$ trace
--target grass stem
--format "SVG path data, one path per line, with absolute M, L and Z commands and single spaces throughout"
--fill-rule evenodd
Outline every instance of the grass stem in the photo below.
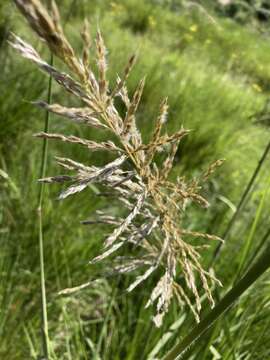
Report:
M 40 274 L 41 298 L 42 326 L 43 351 L 45 358 L 49 360 L 49 337 L 48 330 L 47 309 L 46 292 L 45 277 L 44 254 L 44 248 L 43 225 L 43 215 L 42 211 L 44 190 L 44 183 L 41 183 L 39 192 L 38 203 L 38 216 L 39 238 L 39 252 Z M 43 139 L 42 157 L 40 173 L 40 178 L 45 177 L 47 165 L 48 141 L 47 139 Z M 49 104 L 51 102 L 52 86 L 52 79 L 50 75 L 49 79 L 47 100 Z M 47 111 L 45 115 L 44 131 L 48 133 L 49 127 L 49 112 Z M 50 65 L 53 65 L 53 56 L 51 53 Z

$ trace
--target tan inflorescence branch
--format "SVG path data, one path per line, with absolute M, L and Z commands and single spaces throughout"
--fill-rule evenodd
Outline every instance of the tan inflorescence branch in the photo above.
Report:
M 16 4 L 32 28 L 47 45 L 53 54 L 67 66 L 69 74 L 65 73 L 46 63 L 33 47 L 15 35 L 11 35 L 10 44 L 24 57 L 36 64 L 40 69 L 48 74 L 68 92 L 79 99 L 84 104 L 81 108 L 67 107 L 57 104 L 50 105 L 42 101 L 35 102 L 38 106 L 70 120 L 85 125 L 110 130 L 113 138 L 117 138 L 118 146 L 111 140 L 100 142 L 68 135 L 39 132 L 36 137 L 58 140 L 83 146 L 90 151 L 105 150 L 111 152 L 115 159 L 101 167 L 86 165 L 68 158 L 56 158 L 57 164 L 70 173 L 46 178 L 39 180 L 48 183 L 70 183 L 59 196 L 60 200 L 82 191 L 94 183 L 107 188 L 109 196 L 116 197 L 126 207 L 127 215 L 124 219 L 98 211 L 92 219 L 84 221 L 85 224 L 106 224 L 115 228 L 104 241 L 104 248 L 102 253 L 89 262 L 95 263 L 104 259 L 113 254 L 123 246 L 129 244 L 130 256 L 118 256 L 112 258 L 110 267 L 112 271 L 120 274 L 141 270 L 139 274 L 126 290 L 130 292 L 156 272 L 160 273 L 160 278 L 149 296 L 148 306 L 156 304 L 156 313 L 153 318 L 155 325 L 160 326 L 173 297 L 181 304 L 187 304 L 198 322 L 201 305 L 198 288 L 202 286 L 212 306 L 211 283 L 221 284 L 211 272 L 205 271 L 200 262 L 200 249 L 206 245 L 196 246 L 191 244 L 190 237 L 212 240 L 222 240 L 216 236 L 183 229 L 181 225 L 182 215 L 191 201 L 205 207 L 209 205 L 206 199 L 199 193 L 203 184 L 223 161 L 215 161 L 199 178 L 188 182 L 183 178 L 178 177 L 174 183 L 168 179 L 180 141 L 188 134 L 189 130 L 181 129 L 172 135 L 164 132 L 164 124 L 167 120 L 168 106 L 167 98 L 161 102 L 155 126 L 149 143 L 143 144 L 141 133 L 136 124 L 136 115 L 143 93 L 145 78 L 140 81 L 133 96 L 129 97 L 126 82 L 135 62 L 135 56 L 130 56 L 121 78 L 117 76 L 115 85 L 110 86 L 107 77 L 107 51 L 100 31 L 98 30 L 95 42 L 90 39 L 89 24 L 85 22 L 81 34 L 83 45 L 82 57 L 78 57 L 64 34 L 56 4 L 53 1 L 51 13 L 46 10 L 39 0 L 15 0 Z M 94 43 L 96 48 L 95 57 L 97 64 L 97 74 L 90 66 L 89 53 Z M 121 99 L 126 108 L 125 117 L 121 116 L 115 104 L 117 96 Z M 155 164 L 156 154 L 161 152 L 165 153 L 165 160 L 160 168 Z

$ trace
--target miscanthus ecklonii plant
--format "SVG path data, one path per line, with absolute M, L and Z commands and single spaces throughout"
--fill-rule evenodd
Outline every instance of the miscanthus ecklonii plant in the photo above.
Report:
M 59 199 L 63 199 L 87 189 L 88 185 L 95 183 L 113 197 L 117 196 L 119 203 L 125 207 L 127 216 L 123 217 L 111 216 L 104 211 L 97 211 L 95 220 L 88 222 L 107 224 L 114 227 L 113 231 L 105 238 L 102 253 L 90 261 L 95 263 L 115 254 L 122 246 L 129 245 L 130 256 L 113 256 L 109 268 L 120 274 L 129 273 L 136 270 L 138 274 L 127 290 L 132 291 L 155 272 L 159 273 L 160 277 L 150 294 L 146 306 L 155 305 L 156 309 L 153 321 L 159 327 L 173 297 L 181 304 L 187 304 L 198 322 L 201 306 L 198 288 L 202 286 L 212 306 L 214 302 L 210 290 L 211 282 L 220 283 L 213 274 L 204 269 L 200 262 L 200 250 L 208 245 L 195 246 L 190 242 L 191 237 L 200 238 L 207 240 L 222 240 L 216 236 L 184 229 L 181 225 L 181 219 L 189 204 L 194 202 L 205 208 L 209 205 L 207 201 L 200 193 L 202 186 L 222 161 L 216 161 L 199 177 L 188 181 L 183 177 L 179 177 L 173 182 L 168 179 L 180 141 L 190 132 L 183 128 L 172 134 L 168 134 L 162 129 L 167 120 L 168 107 L 167 99 L 161 102 L 151 138 L 147 144 L 143 143 L 141 133 L 137 126 L 136 116 L 146 80 L 141 79 L 132 97 L 128 93 L 126 82 L 135 62 L 135 56 L 131 56 L 121 76 L 116 77 L 115 84 L 109 85 L 107 78 L 107 53 L 101 33 L 97 31 L 95 42 L 95 57 L 97 65 L 97 71 L 90 67 L 89 56 L 92 44 L 86 20 L 81 34 L 83 46 L 82 56 L 78 57 L 66 37 L 61 26 L 59 12 L 53 1 L 50 13 L 38 0 L 14 0 L 17 6 L 23 14 L 32 28 L 46 44 L 54 56 L 58 57 L 68 68 L 69 74 L 61 72 L 44 61 L 33 47 L 17 36 L 11 35 L 10 43 L 25 58 L 33 62 L 82 103 L 82 107 L 68 107 L 58 104 L 51 104 L 41 101 L 35 103 L 48 111 L 66 118 L 76 123 L 81 123 L 87 126 L 103 129 L 108 136 L 108 141 L 103 142 L 60 134 L 42 132 L 36 135 L 41 138 L 54 139 L 80 145 L 91 151 L 106 151 L 114 154 L 115 159 L 101 167 L 82 163 L 66 157 L 56 158 L 58 165 L 68 173 L 40 179 L 44 183 L 67 183 L 66 189 L 59 194 Z M 116 98 L 120 98 L 126 108 L 125 115 L 121 116 L 116 105 Z M 165 160 L 159 168 L 156 162 L 156 153 L 165 153 Z M 109 139 L 111 134 L 111 139 L 118 138 L 116 143 Z M 180 281 L 180 275 L 184 280 Z

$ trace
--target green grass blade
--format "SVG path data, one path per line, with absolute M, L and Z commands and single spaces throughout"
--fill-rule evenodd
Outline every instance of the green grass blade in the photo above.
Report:
M 249 233 L 249 235 L 244 247 L 243 251 L 241 252 L 240 261 L 237 273 L 236 272 L 235 280 L 238 278 L 241 273 L 246 260 L 249 254 L 252 243 L 258 224 L 259 221 L 261 217 L 262 211 L 263 210 L 267 194 L 268 194 L 270 183 L 270 179 L 269 177 L 267 184 L 267 186 L 265 190 L 262 195 L 258 208 L 256 212 L 254 221 L 253 221 L 251 229 Z
M 261 169 L 261 168 L 265 161 L 270 150 L 270 142 L 268 142 L 259 161 L 258 162 L 256 167 L 243 193 L 238 204 L 235 212 L 227 226 L 224 233 L 222 237 L 225 240 L 228 236 L 235 222 L 240 214 L 243 207 L 243 205 L 249 193 L 252 188 L 255 181 Z M 218 257 L 224 243 L 219 243 L 216 248 L 214 252 L 213 257 L 211 263 L 211 267 L 215 261 Z
M 264 247 L 265 244 L 266 246 L 269 236 L 270 238 L 270 226 L 266 231 L 264 235 L 259 243 L 253 252 L 251 257 L 248 262 L 245 266 L 243 270 L 243 273 L 253 264 L 261 252 Z
M 215 321 L 226 311 L 230 308 L 233 304 L 250 286 L 254 284 L 257 279 L 270 267 L 270 243 L 267 248 L 257 262 L 238 283 L 234 286 L 204 319 L 197 325 L 193 329 L 190 333 L 164 356 L 163 360 L 171 360 L 179 358 L 208 328 L 212 326 Z

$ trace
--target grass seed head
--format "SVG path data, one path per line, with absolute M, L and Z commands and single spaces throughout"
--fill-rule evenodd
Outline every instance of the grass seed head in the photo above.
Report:
M 66 107 L 58 104 L 50 105 L 42 101 L 35 102 L 41 108 L 78 123 L 109 130 L 117 141 L 117 145 L 110 139 L 103 142 L 68 135 L 40 132 L 37 137 L 62 141 L 83 146 L 90 151 L 107 150 L 116 158 L 100 167 L 83 164 L 68 158 L 56 158 L 58 165 L 70 173 L 45 178 L 39 180 L 48 183 L 71 183 L 58 197 L 62 199 L 87 189 L 89 184 L 94 183 L 100 188 L 100 195 L 108 196 L 112 202 L 117 199 L 126 209 L 126 217 L 112 217 L 104 212 L 96 212 L 96 219 L 83 221 L 84 224 L 105 224 L 116 227 L 104 240 L 104 251 L 90 262 L 95 263 L 112 256 L 112 272 L 121 274 L 136 271 L 141 271 L 126 291 L 131 292 L 155 273 L 159 273 L 160 277 L 150 294 L 146 306 L 156 306 L 156 312 L 152 319 L 156 326 L 160 326 L 174 296 L 178 300 L 180 306 L 187 304 L 198 322 L 201 308 L 199 288 L 203 288 L 211 305 L 215 302 L 212 297 L 210 284 L 214 282 L 220 284 L 213 274 L 205 270 L 200 263 L 200 251 L 204 246 L 193 246 L 190 237 L 199 238 L 209 241 L 221 239 L 215 236 L 182 228 L 181 221 L 183 214 L 188 209 L 187 204 L 193 201 L 203 207 L 208 207 L 209 203 L 200 193 L 201 186 L 222 162 L 220 160 L 210 165 L 200 178 L 187 182 L 184 177 L 173 182 L 168 179 L 180 143 L 189 131 L 183 128 L 172 134 L 162 134 L 163 126 L 168 116 L 168 104 L 166 99 L 161 103 L 152 138 L 147 145 L 143 143 L 141 133 L 136 124 L 136 118 L 145 83 L 145 77 L 140 81 L 132 98 L 129 97 L 126 82 L 135 62 L 135 55 L 131 56 L 123 70 L 121 78 L 116 77 L 116 83 L 111 90 L 107 77 L 107 51 L 101 33 L 97 30 L 96 43 L 96 59 L 98 70 L 96 75 L 89 67 L 91 42 L 87 21 L 82 32 L 83 49 L 82 58 L 78 57 L 65 36 L 60 23 L 60 17 L 56 4 L 52 3 L 51 16 L 39 0 L 14 0 L 17 6 L 27 20 L 30 26 L 47 45 L 53 54 L 59 58 L 69 68 L 69 73 L 64 73 L 46 63 L 32 47 L 17 36 L 11 36 L 10 43 L 21 55 L 35 64 L 43 71 L 50 75 L 62 88 L 81 100 L 85 107 L 79 108 Z M 159 169 L 154 159 L 159 151 L 166 152 L 169 146 L 169 152 L 162 165 Z M 120 97 L 126 107 L 126 115 L 122 117 L 115 104 L 116 97 Z M 114 255 L 124 245 L 129 245 L 130 256 L 120 257 Z M 65 292 L 72 292 L 71 288 Z

